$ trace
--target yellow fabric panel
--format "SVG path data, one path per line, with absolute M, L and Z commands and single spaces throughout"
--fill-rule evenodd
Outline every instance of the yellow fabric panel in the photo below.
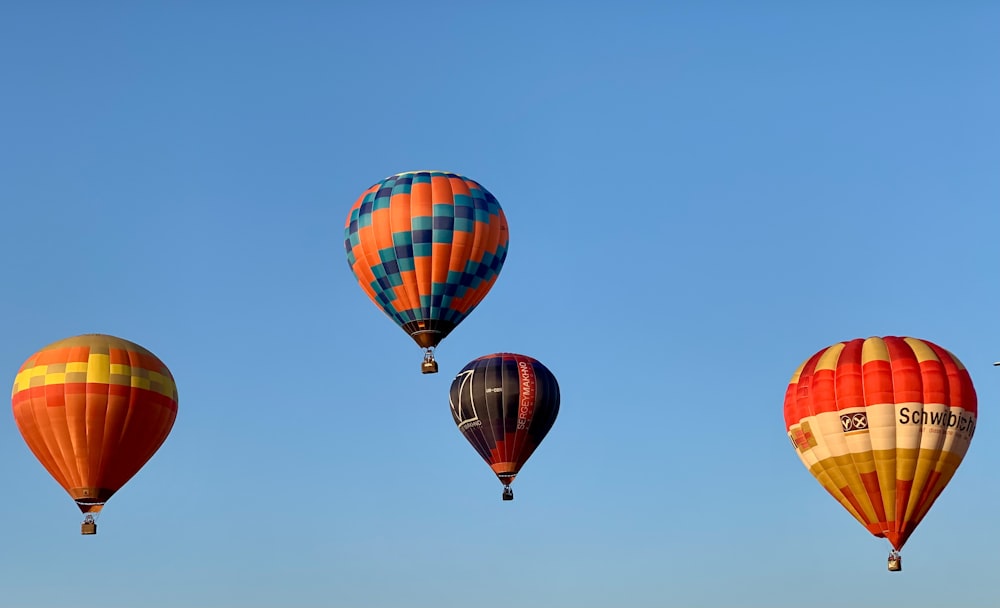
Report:
M 896 466 L 895 479 L 898 481 L 912 481 L 916 473 L 919 449 L 915 448 L 896 448 Z
M 868 447 L 862 450 L 851 451 L 850 456 L 857 474 L 870 474 L 876 471 L 874 452 Z
M 937 466 L 937 470 L 940 474 L 930 494 L 932 498 L 919 505 L 912 506 L 908 503 L 907 514 L 907 518 L 918 521 L 924 517 L 938 497 L 955 474 L 962 460 L 962 456 L 953 454 L 945 453 L 939 460 Z
M 835 370 L 839 360 L 840 354 L 845 347 L 845 343 L 839 343 L 828 348 L 819 359 L 815 368 L 816 371 L 825 370 Z
M 932 473 L 934 473 L 939 451 L 920 449 L 917 454 L 916 465 L 914 470 L 913 483 L 912 487 L 904 515 L 904 519 L 910 519 L 913 514 L 921 503 L 921 499 L 924 495 L 924 491 L 931 478 Z
M 849 485 L 843 474 L 843 469 L 837 465 L 834 458 L 819 460 L 808 470 L 830 494 L 864 526 L 868 523 L 862 514 L 858 512 L 840 489 Z
M 109 383 L 110 367 L 110 357 L 106 354 L 99 354 L 91 352 L 88 357 L 87 368 L 88 375 L 87 380 L 88 383 Z
M 22 390 L 24 390 L 32 386 L 37 386 L 44 383 L 44 378 L 47 366 L 36 366 L 21 371 L 16 375 L 12 391 L 12 395 Z M 42 383 L 33 382 L 36 378 L 42 378 Z
M 864 341 L 862 346 L 861 361 L 862 365 L 866 364 L 872 361 L 890 361 L 888 349 L 884 341 L 880 338 L 874 337 L 870 337 Z
M 848 486 L 863 510 L 861 517 L 865 523 L 874 523 L 878 519 L 876 515 L 868 492 L 861 479 L 858 464 L 858 454 L 850 454 L 843 456 L 835 457 L 832 459 L 834 464 L 846 481 Z M 874 471 L 874 465 L 870 468 Z
M 876 450 L 872 452 L 882 500 L 882 507 L 887 519 L 891 522 L 894 518 L 896 499 L 896 484 L 895 480 L 896 466 L 896 449 Z
M 65 373 L 56 372 L 58 373 L 49 373 L 45 374 L 44 379 L 45 377 L 44 385 L 60 384 L 65 384 Z
M 904 340 L 910 347 L 919 362 L 928 361 L 939 361 L 939 359 L 934 352 L 924 341 L 912 338 L 904 338 Z

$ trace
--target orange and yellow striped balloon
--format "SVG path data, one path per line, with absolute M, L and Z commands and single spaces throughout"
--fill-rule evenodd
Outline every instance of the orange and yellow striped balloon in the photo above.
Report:
M 70 495 L 84 513 L 98 513 L 106 501 L 138 472 L 164 442 L 176 418 L 178 399 L 174 379 L 165 365 L 151 352 L 129 341 L 107 335 L 91 334 L 69 338 L 49 345 L 27 359 L 15 378 L 12 394 L 13 415 L 18 428 L 30 449 L 45 468 Z
M 903 546 L 953 476 L 966 453 L 975 430 L 977 415 L 977 397 L 968 371 L 952 353 L 928 341 L 905 337 L 873 337 L 838 343 L 813 355 L 796 370 L 786 391 L 784 413 L 787 432 L 802 462 L 831 495 L 875 536 L 886 538 L 897 552 Z

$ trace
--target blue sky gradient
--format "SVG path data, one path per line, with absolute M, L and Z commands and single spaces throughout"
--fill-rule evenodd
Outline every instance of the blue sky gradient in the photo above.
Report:
M 185 2 L 9 3 L 0 8 L 0 194 L 6 229 L 0 250 L 8 285 L 0 305 L 0 365 L 10 380 L 30 353 L 55 340 L 90 331 L 119 335 L 151 349 L 172 369 L 181 396 L 177 423 L 158 455 L 106 506 L 96 538 L 78 535 L 78 510 L 28 452 L 9 415 L 0 418 L 0 478 L 6 491 L 0 577 L 4 606 L 135 606 L 415 608 L 592 607 L 994 606 L 1000 449 L 991 411 L 998 400 L 1000 331 L 997 319 L 1000 206 L 1000 5 L 973 0 L 959 4 L 886 2 L 794 3 L 459 3 Z M 963 360 L 977 385 L 982 416 L 970 452 L 952 483 L 905 547 L 903 573 L 885 572 L 888 543 L 871 537 L 808 475 L 785 436 L 781 404 L 790 375 L 803 360 L 834 342 L 873 335 L 910 335 L 939 343 Z M 345 261 L 342 227 L 351 204 L 367 187 L 390 174 L 417 169 L 451 170 L 478 180 L 498 198 L 510 222 L 510 256 L 490 296 L 438 349 L 441 374 L 421 376 L 419 349 L 361 293 Z M 554 372 L 563 391 L 560 418 L 515 483 L 516 501 L 501 503 L 500 485 L 453 425 L 446 395 L 452 378 L 470 359 L 502 350 L 530 354 Z

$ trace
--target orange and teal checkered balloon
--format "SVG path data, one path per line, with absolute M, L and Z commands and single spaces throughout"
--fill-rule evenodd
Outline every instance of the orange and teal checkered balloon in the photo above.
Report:
M 506 219 L 497 199 L 479 183 L 457 174 L 438 171 L 415 171 L 390 176 L 368 188 L 352 206 L 345 225 L 345 245 L 348 263 L 362 288 L 371 300 L 423 348 L 434 347 L 471 313 L 486 295 L 497 279 L 507 254 L 509 238 Z

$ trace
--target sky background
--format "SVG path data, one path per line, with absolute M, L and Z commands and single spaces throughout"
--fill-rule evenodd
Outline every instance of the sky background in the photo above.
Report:
M 1000 396 L 998 300 L 1000 199 L 1000 4 L 965 2 L 529 2 L 506 3 L 160 2 L 10 2 L 0 7 L 0 260 L 7 283 L 0 304 L 0 367 L 10 383 L 26 357 L 52 341 L 91 331 L 122 336 L 153 350 L 173 371 L 181 397 L 176 425 L 157 455 L 107 504 L 95 537 L 79 535 L 79 511 L 25 447 L 9 413 L 0 417 L 0 480 L 4 489 L 0 584 L 4 606 L 400 608 L 591 607 L 996 606 L 1000 448 L 993 410 Z M 887 542 L 871 536 L 808 475 L 785 435 L 781 404 L 790 375 L 806 357 L 841 339 L 910 334 L 952 350 L 970 369 L 983 411 L 975 440 L 955 478 L 905 547 L 902 574 L 886 573 Z M 490 295 L 438 349 L 439 375 L 420 375 L 420 349 L 365 297 L 346 264 L 342 229 L 350 206 L 366 188 L 390 174 L 417 169 L 449 170 L 479 181 L 499 199 L 510 224 L 510 255 Z M 554 371 L 563 392 L 559 419 L 514 484 L 516 500 L 502 503 L 500 484 L 451 421 L 447 391 L 453 377 L 469 360 L 502 350 L 532 355 Z

